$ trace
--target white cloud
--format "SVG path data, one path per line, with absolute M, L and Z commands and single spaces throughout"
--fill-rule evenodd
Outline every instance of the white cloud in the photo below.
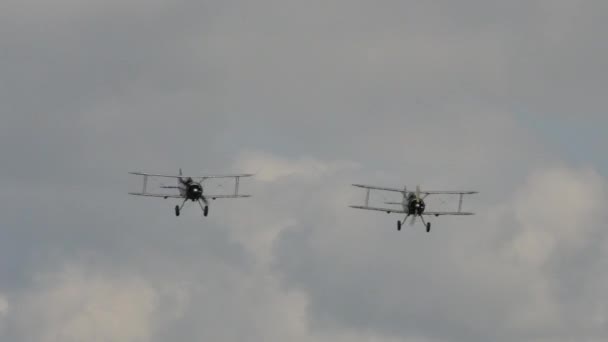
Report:
M 159 313 L 159 293 L 141 278 L 128 276 L 116 278 L 93 274 L 78 268 L 69 268 L 56 274 L 47 274 L 38 279 L 38 289 L 24 294 L 17 315 L 15 323 L 20 334 L 24 339 L 44 342 L 75 341 L 97 341 L 132 342 L 149 341 L 155 330 L 155 315 Z
M 355 168 L 359 165 L 353 162 L 343 161 L 333 161 L 327 162 L 308 157 L 304 157 L 294 160 L 279 157 L 268 153 L 260 152 L 249 152 L 243 154 L 236 163 L 236 169 L 249 170 L 256 173 L 256 180 L 267 182 L 281 181 L 285 179 L 296 180 L 302 179 L 309 180 L 317 180 L 322 177 L 331 175 L 343 170 Z
M 605 182 L 594 170 L 573 170 L 565 168 L 554 168 L 536 172 L 532 175 L 522 189 L 517 193 L 512 205 L 520 231 L 513 242 L 513 250 L 520 261 L 533 267 L 541 267 L 552 257 L 558 248 L 583 248 L 591 238 L 590 233 L 597 229 L 597 225 L 601 220 L 603 205 L 607 199 L 605 192 Z

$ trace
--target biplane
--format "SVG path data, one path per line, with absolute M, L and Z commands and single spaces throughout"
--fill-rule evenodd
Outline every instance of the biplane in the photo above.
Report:
M 197 202 L 200 206 L 205 217 L 209 214 L 209 200 L 233 198 L 242 198 L 251 197 L 251 195 L 239 194 L 239 187 L 241 178 L 254 176 L 250 174 L 216 175 L 194 176 L 183 176 L 181 168 L 178 175 L 172 175 L 152 174 L 140 172 L 128 172 L 131 174 L 141 176 L 143 182 L 141 192 L 129 192 L 130 195 L 162 198 L 166 199 L 170 198 L 183 199 L 181 205 L 175 205 L 175 215 L 179 216 L 182 209 L 188 201 Z M 228 193 L 220 194 L 208 194 L 204 192 L 203 182 L 211 179 L 234 179 L 234 189 Z M 171 189 L 171 192 L 167 191 L 160 192 L 148 191 L 148 180 L 151 178 L 163 178 L 176 179 L 177 186 L 167 186 L 161 185 L 160 189 Z
M 421 191 L 418 185 L 415 192 L 409 192 L 405 186 L 403 189 L 380 187 L 357 184 L 352 185 L 366 190 L 365 204 L 361 206 L 353 205 L 349 207 L 358 209 L 371 210 L 389 213 L 398 213 L 406 215 L 403 221 L 397 221 L 397 228 L 399 232 L 403 225 L 411 215 L 410 225 L 414 225 L 418 216 L 426 228 L 426 232 L 430 232 L 431 227 L 431 223 L 425 221 L 425 216 L 435 216 L 452 215 L 459 216 L 474 215 L 474 213 L 462 211 L 463 200 L 465 195 L 470 195 L 477 194 L 477 191 Z M 440 211 L 426 211 L 426 205 L 424 201 L 430 195 L 458 195 L 458 207 L 457 211 L 450 212 Z M 401 207 L 386 208 L 370 206 L 370 193 L 372 190 L 394 192 L 401 193 L 403 197 L 402 202 L 386 202 L 383 204 L 392 205 L 397 205 Z

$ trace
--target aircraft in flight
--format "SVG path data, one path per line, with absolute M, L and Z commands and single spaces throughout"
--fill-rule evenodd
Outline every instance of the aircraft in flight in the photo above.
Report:
M 415 192 L 408 192 L 406 186 L 402 189 L 381 187 L 357 184 L 352 185 L 366 190 L 365 204 L 360 206 L 354 205 L 349 206 L 358 209 L 381 211 L 388 213 L 397 213 L 406 214 L 404 221 L 397 221 L 397 228 L 399 232 L 403 225 L 411 215 L 410 225 L 414 225 L 418 216 L 425 226 L 428 233 L 431 228 L 431 223 L 425 220 L 424 216 L 433 216 L 454 215 L 459 216 L 474 215 L 474 213 L 461 211 L 464 196 L 479 193 L 475 191 L 421 191 L 418 185 Z M 458 210 L 453 212 L 431 211 L 426 211 L 426 205 L 424 201 L 428 195 L 459 195 Z M 385 202 L 385 204 L 392 205 L 396 205 L 401 206 L 396 208 L 374 207 L 369 205 L 370 194 L 371 190 L 385 191 L 392 192 L 397 192 L 403 194 L 403 200 L 400 202 Z
M 239 194 L 240 179 L 253 176 L 252 174 L 213 175 L 195 176 L 183 176 L 181 168 L 178 175 L 172 175 L 152 174 L 140 172 L 130 172 L 128 173 L 142 177 L 143 184 L 141 192 L 129 192 L 130 195 L 151 197 L 183 199 L 182 205 L 175 205 L 175 215 L 179 216 L 183 208 L 188 201 L 198 202 L 202 210 L 205 217 L 209 214 L 209 199 L 238 198 L 252 197 L 248 195 Z M 234 179 L 234 188 L 229 193 L 221 194 L 208 194 L 204 192 L 203 182 L 212 179 Z M 168 192 L 148 192 L 148 182 L 149 178 L 168 178 L 177 180 L 177 186 L 160 186 L 161 189 L 171 189 L 174 191 Z

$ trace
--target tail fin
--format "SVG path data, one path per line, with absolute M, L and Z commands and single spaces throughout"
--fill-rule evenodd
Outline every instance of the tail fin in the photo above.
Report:
M 179 175 L 182 176 L 183 175 L 182 170 L 180 167 L 179 171 Z

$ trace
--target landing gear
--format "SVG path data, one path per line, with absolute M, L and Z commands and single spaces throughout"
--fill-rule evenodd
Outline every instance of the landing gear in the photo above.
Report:
M 183 208 L 187 201 L 187 199 L 185 199 L 182 204 L 181 206 L 176 205 L 175 208 L 175 214 L 176 216 L 180 216 L 181 209 Z
M 422 215 L 420 216 L 423 223 L 426 228 L 426 232 L 429 233 L 431 228 L 431 224 L 430 222 L 426 222 L 423 216 Z
M 398 221 L 397 224 L 397 230 L 400 231 L 401 231 L 402 226 L 406 223 L 407 220 L 410 215 L 411 214 L 407 214 L 404 219 L 403 221 Z
M 209 211 L 209 209 L 208 202 L 203 196 L 198 202 L 203 212 L 205 218 L 206 216 L 207 218 Z M 204 202 L 204 206 L 203 204 Z

